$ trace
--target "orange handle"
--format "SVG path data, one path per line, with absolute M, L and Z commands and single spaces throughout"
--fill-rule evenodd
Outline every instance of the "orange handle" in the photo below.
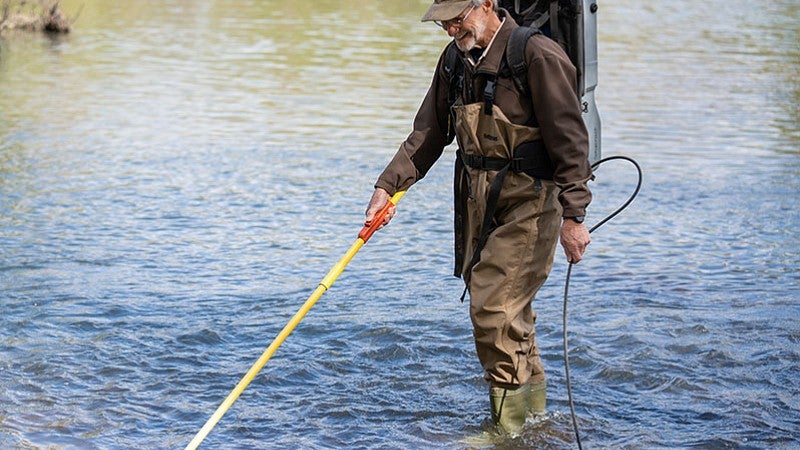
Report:
M 371 222 L 367 225 L 365 225 L 359 233 L 358 236 L 360 238 L 366 243 L 375 232 L 383 223 L 386 215 L 389 209 L 394 205 L 391 201 L 387 201 L 383 208 L 376 213 Z
M 375 215 L 369 224 L 365 225 L 357 236 L 366 243 L 375 232 L 383 223 L 386 215 L 391 207 L 395 206 L 407 191 L 398 191 Z

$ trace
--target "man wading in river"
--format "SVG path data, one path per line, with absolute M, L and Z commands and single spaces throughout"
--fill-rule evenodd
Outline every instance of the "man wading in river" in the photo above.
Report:
M 578 263 L 591 238 L 582 220 L 591 198 L 587 183 L 591 176 L 587 133 L 576 93 L 576 70 L 559 45 L 540 33 L 531 37 L 523 49 L 528 72 L 526 86 L 515 85 L 504 56 L 511 33 L 518 25 L 492 0 L 436 0 L 421 20 L 439 24 L 453 39 L 458 51 L 450 52 L 462 61 L 453 72 L 446 48 L 439 60 L 433 80 L 415 118 L 412 131 L 378 179 L 366 213 L 367 223 L 397 190 L 405 190 L 425 175 L 455 136 L 459 145 L 455 177 L 456 276 L 462 276 L 469 292 L 470 310 L 477 353 L 488 380 L 492 420 L 505 432 L 520 432 L 528 413 L 544 414 L 546 398 L 546 380 L 534 333 L 535 314 L 530 303 L 550 272 L 559 235 L 568 261 Z M 391 209 L 383 224 L 387 224 L 395 212 Z

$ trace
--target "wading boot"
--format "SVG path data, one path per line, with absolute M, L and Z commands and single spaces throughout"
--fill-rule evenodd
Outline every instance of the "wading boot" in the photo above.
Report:
M 507 433 L 511 434 L 520 432 L 526 420 L 527 412 L 530 408 L 531 402 L 531 394 L 530 385 L 527 384 L 515 389 L 510 389 L 498 387 L 490 387 L 490 398 L 492 419 L 493 423 Z
M 534 417 L 544 415 L 546 411 L 546 381 L 542 381 L 530 385 L 530 410 Z

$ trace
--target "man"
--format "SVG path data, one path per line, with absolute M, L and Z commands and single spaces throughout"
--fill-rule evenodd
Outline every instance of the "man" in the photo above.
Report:
M 586 184 L 592 175 L 588 159 L 588 138 L 576 92 L 576 70 L 558 44 L 541 34 L 532 36 L 523 49 L 527 66 L 527 86 L 515 86 L 504 58 L 507 42 L 517 23 L 492 0 L 436 0 L 421 20 L 437 22 L 453 39 L 461 62 L 455 74 L 448 62 L 448 49 L 442 53 L 429 89 L 414 120 L 413 129 L 377 181 L 366 212 L 367 224 L 395 191 L 406 189 L 423 177 L 456 135 L 459 147 L 456 169 L 456 276 L 463 276 L 470 295 L 470 311 L 477 353 L 489 385 L 492 420 L 504 431 L 512 433 L 520 431 L 528 413 L 543 414 L 546 400 L 544 371 L 535 338 L 532 300 L 550 272 L 559 234 L 568 262 L 579 263 L 591 238 L 582 220 L 592 196 Z M 386 225 L 395 212 L 392 208 L 384 221 Z M 460 81 L 453 96 L 454 77 Z

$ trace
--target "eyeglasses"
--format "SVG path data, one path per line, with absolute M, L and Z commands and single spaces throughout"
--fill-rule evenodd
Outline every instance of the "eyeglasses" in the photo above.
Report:
M 436 25 L 444 29 L 444 30 L 448 30 L 451 26 L 455 26 L 459 29 L 467 19 L 471 13 L 475 10 L 476 6 L 474 4 L 470 10 L 462 17 L 454 19 L 442 21 L 433 21 Z

